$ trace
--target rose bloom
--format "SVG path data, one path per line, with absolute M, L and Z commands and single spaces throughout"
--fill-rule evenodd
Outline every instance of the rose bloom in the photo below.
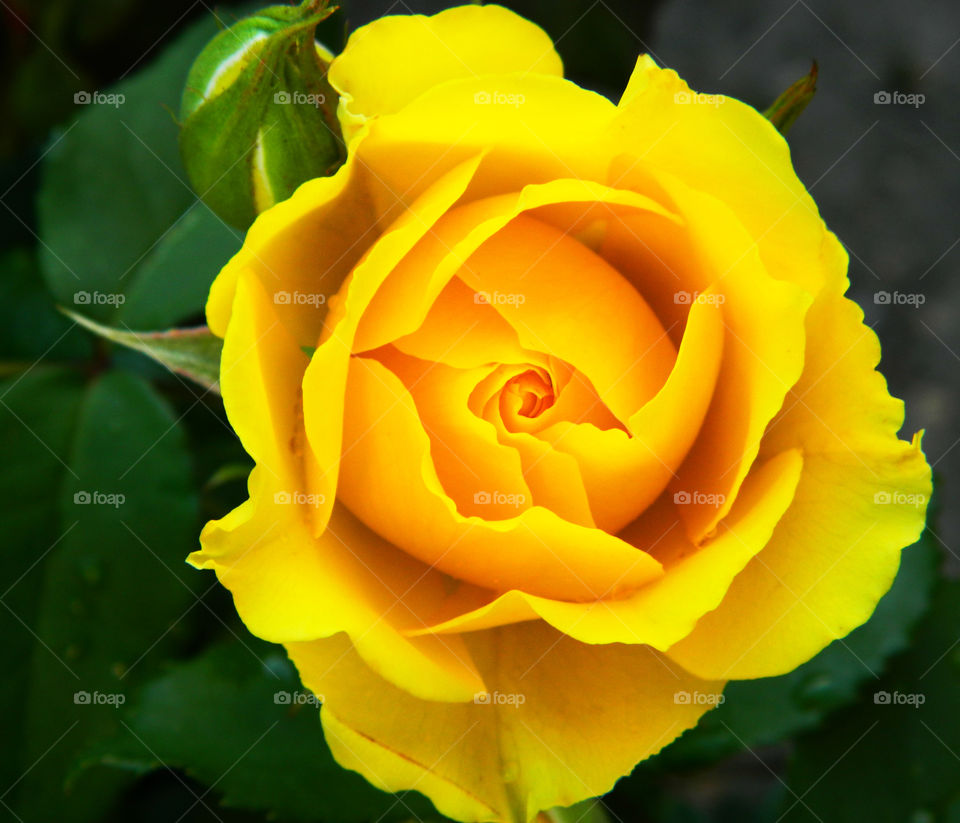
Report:
M 448 816 L 466 821 L 528 821 L 542 810 L 603 793 L 640 761 L 668 744 L 716 703 L 726 681 L 786 673 L 867 620 L 896 574 L 900 553 L 922 530 L 932 480 L 918 441 L 898 440 L 904 410 L 876 372 L 880 345 L 846 292 L 847 256 L 792 169 L 786 141 L 756 110 L 731 98 L 695 94 L 677 75 L 642 55 L 618 105 L 563 79 L 561 62 L 544 32 L 500 6 L 464 6 L 433 16 L 388 16 L 356 31 L 330 69 L 350 158 L 333 177 L 312 180 L 260 216 L 213 286 L 206 311 L 211 329 L 224 339 L 220 384 L 228 417 L 254 461 L 247 502 L 204 530 L 194 565 L 215 570 L 252 633 L 285 646 L 307 687 L 323 697 L 322 723 L 335 758 L 385 790 L 418 789 Z

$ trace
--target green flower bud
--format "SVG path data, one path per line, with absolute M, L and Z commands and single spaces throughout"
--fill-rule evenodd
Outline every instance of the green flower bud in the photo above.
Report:
M 303 181 L 333 173 L 344 160 L 344 149 L 336 114 L 337 96 L 325 77 L 332 55 L 314 41 L 316 25 L 332 13 L 325 0 L 307 0 L 299 6 L 277 6 L 266 8 L 217 34 L 203 50 L 190 69 L 181 105 L 180 151 L 193 188 L 216 214 L 237 227 L 247 228 L 257 214 L 289 196 Z

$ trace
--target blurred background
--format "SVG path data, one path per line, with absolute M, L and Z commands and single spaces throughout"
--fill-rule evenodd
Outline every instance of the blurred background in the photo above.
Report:
M 906 569 L 874 635 L 860 635 L 857 657 L 873 677 L 850 673 L 830 657 L 771 692 L 744 690 L 742 701 L 768 705 L 762 718 L 728 714 L 621 783 L 607 801 L 612 819 L 627 821 L 835 821 L 859 819 L 905 823 L 960 822 L 960 733 L 943 714 L 928 714 L 922 731 L 914 714 L 907 730 L 840 706 L 868 704 L 889 656 L 892 682 L 918 682 L 942 660 L 950 667 L 943 712 L 957 705 L 957 613 L 944 594 L 932 599 L 936 620 L 926 635 L 912 625 L 927 606 L 935 567 L 959 570 L 960 508 L 954 505 L 960 478 L 960 323 L 960 116 L 960 5 L 954 1 L 762 0 L 518 0 L 504 3 L 550 32 L 572 80 L 617 99 L 640 52 L 648 52 L 702 92 L 730 94 L 763 109 L 817 60 L 820 72 L 817 96 L 788 135 L 797 171 L 850 255 L 852 292 L 883 343 L 882 369 L 894 395 L 907 401 L 905 436 L 925 428 L 925 451 L 935 468 L 940 506 L 926 538 L 925 558 Z M 183 452 L 194 462 L 186 468 L 160 465 L 198 486 L 180 536 L 187 551 L 195 526 L 242 496 L 243 452 L 225 436 L 218 400 L 192 392 L 133 356 L 111 351 L 56 316 L 40 273 L 69 249 L 94 259 L 109 242 L 81 235 L 49 241 L 42 224 L 68 201 L 81 212 L 100 208 L 84 181 L 111 172 L 114 155 L 74 151 L 69 133 L 83 108 L 74 95 L 128 84 L 214 9 L 206 0 L 0 0 L 4 20 L 0 96 L 0 299 L 2 314 L 0 376 L 16 380 L 51 361 L 75 363 L 87 377 L 126 357 L 133 373 L 159 382 L 160 412 L 122 386 L 103 400 L 102 414 L 158 415 L 144 442 L 183 421 Z M 86 751 L 88 761 L 126 768 L 124 780 L 97 775 L 89 792 L 111 798 L 76 814 L 75 820 L 263 820 L 271 805 L 263 796 L 222 809 L 213 791 L 220 761 L 155 751 L 148 758 L 117 746 Z M 53 708 L 30 708 L 0 735 L 13 785 L 0 785 L 0 815 L 23 821 L 66 820 L 64 806 L 13 799 L 48 791 L 57 796 L 77 751 L 45 776 L 41 767 L 25 780 L 24 769 L 47 758 L 66 722 L 31 731 L 29 724 Z M 27 619 L 15 599 L 52 597 L 49 582 L 29 583 L 34 566 L 25 561 L 12 570 L 1 631 L 18 636 L 8 653 L 30 678 L 46 670 L 27 659 L 48 642 L 69 669 L 83 654 L 83 644 L 52 643 L 42 617 Z M 171 660 L 184 660 L 219 638 L 253 645 L 221 590 L 197 592 L 188 572 L 175 567 L 173 586 L 182 584 L 203 608 L 162 634 Z M 148 710 L 217 736 L 224 728 L 164 702 L 204 672 L 175 670 L 140 698 L 141 716 L 121 721 L 150 743 Z M 386 13 L 431 13 L 455 3 L 347 0 L 330 39 Z M 39 505 L 16 496 L 26 482 L 10 461 L 3 483 L 12 517 L 49 519 Z M 31 467 L 51 458 L 30 437 L 40 427 L 13 424 L 6 445 Z M 175 94 L 147 101 L 158 129 L 175 137 Z M 54 162 L 81 169 L 74 184 L 45 185 L 44 169 Z M 135 301 L 130 319 L 200 320 L 196 313 L 153 314 Z M 378 820 L 378 806 L 356 817 L 340 809 L 316 820 Z M 874 761 L 846 753 L 869 731 Z M 138 163 L 176 164 L 176 155 L 148 149 Z M 36 558 L 51 550 L 65 527 L 35 540 Z M 182 87 L 182 61 L 169 63 L 168 90 Z M 226 19 L 251 5 L 220 3 L 215 7 Z M 143 220 L 168 228 L 147 202 L 141 205 Z M 916 631 L 926 639 L 922 652 L 903 652 Z M 216 250 L 221 261 L 239 239 L 226 236 Z M 309 812 L 287 808 L 279 818 L 311 820 Z M 7 698 L 15 691 L 16 665 L 3 682 Z M 136 167 L 121 169 L 128 185 L 140 185 Z M 112 448 L 108 442 L 89 446 L 94 461 Z M 281 669 L 284 662 L 265 649 L 256 655 Z M 81 621 L 85 600 L 77 597 L 72 619 Z M 142 582 L 167 572 L 155 568 L 134 578 Z M 240 466 L 233 475 L 212 477 L 224 466 Z M 19 420 L 18 406 L 11 399 L 3 405 Z M 66 410 L 61 394 L 50 394 L 57 409 Z M 831 793 L 847 791 L 847 801 L 830 800 Z M 13 751 L 25 735 L 27 755 Z

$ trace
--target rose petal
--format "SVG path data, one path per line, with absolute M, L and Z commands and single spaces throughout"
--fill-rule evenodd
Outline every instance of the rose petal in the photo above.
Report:
M 336 507 L 328 528 L 320 538 L 313 537 L 296 505 L 274 505 L 272 496 L 278 491 L 267 476 L 256 471 L 250 487 L 262 495 L 256 502 L 248 501 L 221 520 L 208 523 L 201 537 L 202 550 L 189 556 L 195 567 L 214 570 L 219 580 L 232 594 L 237 611 L 247 628 L 258 637 L 277 643 L 311 640 L 347 631 L 367 664 L 397 686 L 430 701 L 464 701 L 484 685 L 461 638 L 451 637 L 422 643 L 420 638 L 407 636 L 412 629 L 423 625 L 425 613 L 448 592 L 443 575 L 420 564 L 380 539 L 341 507 Z
M 371 302 L 358 333 L 358 350 L 374 349 L 414 332 L 424 321 L 437 298 L 475 251 L 518 216 L 526 212 L 561 203 L 578 203 L 603 215 L 615 214 L 614 208 L 651 215 L 659 229 L 678 219 L 662 205 L 648 197 L 628 191 L 620 191 L 586 180 L 558 179 L 543 184 L 527 185 L 521 191 L 471 202 L 454 210 L 444 217 L 410 257 L 399 265 Z
M 614 534 L 639 516 L 659 495 L 674 476 L 698 435 L 713 393 L 723 349 L 723 325 L 718 307 L 702 302 L 693 307 L 673 370 L 661 390 L 628 420 L 628 433 L 618 429 L 601 429 L 588 424 L 556 423 L 540 433 L 540 437 L 560 451 L 571 455 L 577 460 L 597 526 Z
M 453 633 L 475 630 L 540 617 L 574 639 L 588 643 L 644 643 L 665 651 L 690 632 L 696 622 L 720 603 L 732 581 L 754 555 L 761 551 L 793 499 L 802 464 L 798 451 L 785 452 L 756 468 L 745 483 L 740 499 L 713 539 L 702 546 L 694 547 L 677 525 L 676 511 L 669 497 L 660 500 L 649 517 L 622 533 L 624 538 L 656 555 L 665 565 L 665 576 L 620 599 L 609 598 L 595 603 L 560 603 L 518 592 L 509 592 L 494 599 L 480 591 L 465 592 L 428 626 L 412 630 L 417 634 L 432 632 Z M 474 601 L 472 610 L 462 611 L 464 602 Z
M 518 454 L 514 450 L 499 443 L 494 426 L 472 413 L 468 405 L 469 395 L 478 382 L 490 371 L 490 367 L 464 370 L 407 356 L 389 348 L 379 350 L 376 359 L 399 377 L 415 402 L 419 419 L 430 439 L 430 455 L 443 489 L 456 503 L 458 511 L 465 516 L 476 516 L 491 520 L 512 518 L 533 504 L 531 491 L 524 479 Z M 376 409 L 377 415 L 386 410 Z
M 347 631 L 368 663 L 392 681 L 427 699 L 465 700 L 482 684 L 459 638 L 425 644 L 407 642 L 403 632 L 423 625 L 423 615 L 433 612 L 449 593 L 442 575 L 411 559 L 369 531 L 329 498 L 317 497 L 306 482 L 296 437 L 300 403 L 300 379 L 307 360 L 278 317 L 273 304 L 254 275 L 248 271 L 239 278 L 220 372 L 229 419 L 257 464 L 249 480 L 250 499 L 221 519 L 207 524 L 201 536 L 202 549 L 189 557 L 194 565 L 215 570 L 221 582 L 232 592 L 239 614 L 252 633 L 274 642 L 311 639 Z M 320 538 L 313 538 L 314 521 L 328 518 L 332 509 L 332 519 Z
M 824 238 L 822 268 L 832 283 L 817 298 L 807 317 L 807 356 L 803 375 L 787 396 L 784 410 L 771 424 L 763 449 L 802 447 L 806 462 L 793 504 L 766 547 L 735 580 L 721 606 L 703 618 L 691 634 L 669 651 L 671 656 L 704 675 L 747 678 L 777 675 L 791 670 L 831 642 L 866 621 L 895 577 L 902 547 L 912 544 L 922 532 L 932 479 L 917 438 L 911 443 L 896 438 L 903 421 L 903 404 L 889 396 L 883 377 L 874 370 L 880 358 L 880 347 L 873 330 L 863 325 L 861 308 L 841 297 L 846 288 L 846 253 L 830 233 Z
M 424 360 L 441 362 L 456 368 L 471 368 L 490 363 L 529 363 L 530 353 L 521 346 L 515 331 L 484 299 L 457 277 L 453 277 L 436 298 L 420 326 L 414 331 L 393 341 L 393 345 L 402 352 Z
M 576 460 L 569 455 L 557 450 L 550 444 L 526 432 L 511 432 L 503 430 L 499 433 L 500 440 L 516 450 L 520 460 L 524 477 L 531 491 L 533 502 L 554 512 L 567 521 L 588 527 L 596 527 L 580 468 Z
M 486 152 L 483 167 L 469 191 L 467 201 L 516 191 L 519 185 L 573 178 L 586 181 L 603 179 L 610 158 L 597 150 L 604 132 L 617 110 L 608 99 L 555 76 L 516 73 L 449 81 L 427 91 L 396 114 L 370 122 L 357 151 L 367 166 L 376 170 L 380 185 L 374 195 L 378 202 L 391 191 L 415 198 L 439 173 L 481 152 Z M 478 97 L 495 91 L 503 96 L 504 104 L 478 105 Z
M 580 243 L 551 226 L 521 214 L 501 229 L 469 257 L 458 274 L 471 288 L 488 293 L 495 309 L 514 327 L 523 346 L 564 360 L 588 378 L 605 404 L 620 420 L 626 420 L 661 388 L 673 365 L 677 353 L 659 322 L 639 293 L 607 263 Z
M 488 686 L 475 703 L 461 705 L 426 703 L 398 690 L 371 673 L 343 641 L 335 639 L 288 647 L 305 685 L 325 697 L 321 717 L 329 746 L 342 766 L 358 771 L 380 788 L 393 792 L 417 787 L 428 794 L 442 814 L 461 821 L 528 822 L 544 809 L 568 805 L 606 792 L 640 760 L 656 752 L 690 726 L 717 701 L 723 683 L 697 680 L 646 646 L 593 646 L 577 643 L 539 622 L 472 634 L 467 641 Z
M 634 185 L 655 186 L 683 218 L 683 225 L 670 223 L 654 234 L 650 219 L 642 212 L 610 221 L 601 250 L 635 286 L 648 295 L 660 315 L 675 318 L 700 301 L 716 308 L 724 322 L 723 355 L 712 401 L 695 444 L 671 484 L 671 489 L 692 499 L 681 511 L 690 538 L 698 542 L 711 532 L 732 507 L 740 487 L 757 454 L 765 430 L 804 366 L 804 317 L 812 297 L 799 285 L 774 279 L 765 269 L 755 242 L 723 203 L 659 172 L 651 178 L 644 174 Z
M 692 539 L 699 540 L 712 531 L 729 510 L 757 454 L 766 427 L 782 405 L 785 394 L 800 376 L 804 359 L 804 317 L 812 299 L 800 286 L 772 279 L 762 265 L 754 243 L 718 201 L 689 191 L 682 192 L 671 183 L 669 187 L 686 219 L 691 243 L 706 259 L 703 268 L 714 274 L 713 287 L 727 301 L 720 307 L 725 325 L 724 351 L 713 399 L 699 436 L 671 488 L 676 492 L 700 495 L 703 502 L 683 507 L 682 515 Z
M 320 344 L 314 352 L 303 378 L 303 425 L 310 454 L 307 481 L 310 487 L 330 501 L 335 497 L 342 442 L 344 398 L 349 361 L 359 320 L 377 288 L 398 263 L 462 194 L 476 170 L 480 158 L 475 157 L 452 170 L 438 180 L 395 221 L 351 274 L 350 279 L 330 307 Z M 316 523 L 318 534 L 323 526 L 322 519 Z
M 302 346 L 315 346 L 327 309 L 327 302 L 339 289 L 367 246 L 373 243 L 379 235 L 378 216 L 370 192 L 378 182 L 352 158 L 331 177 L 318 178 L 305 183 L 289 198 L 261 214 L 250 228 L 240 251 L 227 263 L 213 283 L 206 306 L 207 322 L 214 333 L 223 338 L 229 321 L 237 279 L 242 272 L 249 270 L 257 276 L 266 292 L 273 296 L 279 318 Z
M 563 66 L 549 37 L 542 29 L 505 8 L 496 5 L 478 6 L 466 5 L 449 9 L 429 17 L 420 15 L 391 15 L 382 17 L 354 31 L 342 52 L 330 65 L 329 80 L 340 95 L 338 114 L 347 140 L 366 119 L 398 111 L 432 87 L 453 79 L 514 72 L 562 76 Z
M 692 188 L 722 200 L 755 241 L 764 265 L 773 276 L 794 282 L 814 294 L 825 282 L 817 259 L 823 226 L 816 206 L 792 167 L 788 143 L 772 124 L 755 109 L 735 99 L 720 95 L 698 95 L 672 70 L 658 68 L 649 55 L 641 55 L 620 101 L 610 134 L 614 153 L 625 152 L 632 158 L 631 163 L 674 176 Z

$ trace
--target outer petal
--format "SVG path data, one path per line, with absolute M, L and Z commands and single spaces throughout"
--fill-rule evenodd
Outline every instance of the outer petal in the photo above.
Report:
M 311 525 L 321 509 L 330 510 L 334 500 L 307 496 L 295 430 L 300 406 L 300 378 L 307 359 L 277 316 L 257 277 L 248 272 L 239 279 L 224 351 L 221 376 L 228 416 L 258 465 L 249 481 L 251 499 L 220 520 L 208 524 L 201 535 L 202 550 L 189 557 L 197 567 L 215 569 L 221 582 L 232 592 L 239 614 L 253 634 L 275 642 L 310 639 L 347 631 L 370 666 L 412 692 L 431 699 L 467 700 L 482 683 L 460 638 L 449 638 L 444 643 L 410 643 L 405 633 L 424 624 L 419 614 L 432 612 L 448 593 L 442 575 L 408 557 L 373 534 L 341 507 L 334 508 L 331 522 L 320 538 L 314 538 Z
M 206 306 L 207 321 L 212 331 L 220 337 L 225 336 L 238 276 L 247 269 L 257 276 L 266 292 L 273 296 L 279 318 L 302 345 L 314 345 L 327 310 L 328 301 L 339 289 L 354 265 L 380 234 L 379 216 L 375 209 L 372 192 L 378 188 L 378 180 L 351 158 L 332 176 L 307 181 L 288 199 L 263 212 L 249 229 L 242 248 L 221 271 L 212 286 Z M 311 300 L 301 300 L 297 294 L 311 296 Z
M 763 450 L 774 450 L 790 444 L 804 449 L 805 465 L 794 503 L 778 527 L 766 549 L 738 576 L 721 606 L 703 618 L 692 633 L 668 652 L 674 659 L 705 676 L 744 678 L 774 675 L 791 670 L 831 642 L 866 621 L 896 576 L 901 548 L 914 542 L 922 531 L 932 480 L 917 437 L 911 444 L 896 438 L 903 421 L 902 404 L 889 396 L 882 376 L 874 370 L 881 355 L 876 335 L 862 323 L 862 311 L 840 295 L 846 290 L 846 255 L 832 234 L 825 236 L 822 267 L 831 282 L 811 307 L 807 320 L 807 354 L 804 374 L 785 400 L 784 408 L 767 433 Z
M 251 481 L 251 492 L 262 494 L 259 503 L 248 501 L 222 520 L 207 524 L 201 537 L 202 549 L 189 557 L 195 567 L 214 570 L 221 583 L 231 591 L 239 615 L 252 634 L 273 642 L 302 641 L 347 632 L 368 665 L 404 690 L 430 700 L 468 701 L 484 685 L 460 637 L 420 638 L 407 636 L 446 592 L 444 576 L 403 554 L 376 536 L 340 506 L 336 507 L 328 528 L 320 538 L 315 538 L 293 505 L 275 505 L 273 495 L 278 492 L 268 476 L 255 474 Z
M 306 685 L 325 698 L 321 716 L 330 747 L 341 764 L 359 772 L 376 785 L 391 791 L 414 788 L 428 794 L 442 813 L 457 820 L 526 823 L 544 809 L 566 805 L 604 793 L 639 761 L 657 751 L 690 726 L 713 704 L 723 684 L 695 679 L 647 647 L 619 645 L 601 647 L 582 645 L 537 622 L 471 635 L 468 642 L 489 689 L 469 705 L 436 704 L 415 699 L 374 676 L 349 649 L 348 644 L 337 639 L 287 647 Z
M 602 180 L 611 159 L 599 148 L 604 131 L 617 111 L 608 99 L 555 76 L 515 74 L 474 77 L 434 86 L 396 114 L 370 122 L 357 150 L 364 162 L 375 168 L 385 187 L 393 192 L 417 194 L 428 183 L 431 170 L 458 163 L 481 152 L 488 152 L 467 200 L 512 192 L 525 183 L 543 183 L 565 177 L 587 180 Z M 483 114 L 478 114 L 477 96 L 489 93 L 493 81 L 498 91 L 516 104 L 482 106 Z
M 562 64 L 548 35 L 534 24 L 499 5 L 466 5 L 448 9 L 433 16 L 397 15 L 382 17 L 352 33 L 344 50 L 330 65 L 329 80 L 340 95 L 338 113 L 345 136 L 349 139 L 366 119 L 398 111 L 427 90 L 448 80 L 516 72 L 562 76 Z M 496 91 L 496 80 L 491 78 L 490 94 Z
M 824 283 L 817 256 L 823 225 L 815 204 L 792 168 L 788 144 L 771 123 L 753 108 L 737 100 L 720 95 L 697 95 L 671 70 L 659 69 L 648 55 L 641 56 L 620 102 L 610 137 L 618 148 L 632 156 L 634 165 L 672 174 L 694 189 L 713 195 L 729 207 L 757 243 L 765 267 L 776 277 L 794 281 L 813 293 Z
M 253 459 L 277 480 L 280 488 L 293 489 L 302 488 L 302 467 L 288 444 L 297 428 L 300 402 L 298 388 L 308 361 L 292 336 L 280 320 L 272 301 L 257 278 L 249 271 L 243 271 L 234 289 L 231 327 L 225 341 L 221 357 L 220 382 L 226 412 L 232 427 Z

